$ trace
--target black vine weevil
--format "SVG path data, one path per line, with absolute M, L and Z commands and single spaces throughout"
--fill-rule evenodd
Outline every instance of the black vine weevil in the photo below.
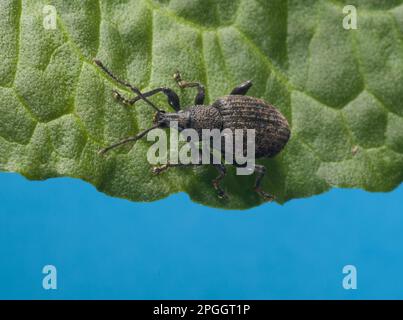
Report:
M 126 105 L 132 105 L 139 100 L 143 100 L 156 111 L 153 126 L 134 136 L 129 137 L 101 150 L 99 153 L 103 154 L 116 147 L 140 139 L 153 129 L 170 127 L 170 123 L 174 121 L 179 124 L 179 131 L 190 127 L 197 130 L 206 129 L 216 129 L 223 130 L 228 128 L 234 131 L 238 129 L 244 130 L 251 129 L 255 130 L 255 158 L 272 157 L 279 153 L 289 140 L 290 134 L 289 124 L 284 116 L 274 107 L 262 100 L 245 95 L 252 85 L 252 81 L 247 81 L 233 89 L 229 95 L 217 99 L 213 104 L 208 106 L 204 105 L 205 91 L 204 86 L 197 82 L 187 82 L 182 80 L 179 72 L 175 73 L 174 78 L 181 88 L 194 87 L 198 90 L 194 105 L 181 111 L 179 96 L 170 88 L 162 87 L 143 93 L 137 88 L 125 81 L 120 80 L 114 75 L 98 60 L 93 60 L 101 69 L 118 83 L 129 88 L 137 96 L 130 100 L 125 98 L 114 89 L 114 97 Z M 167 113 L 157 107 L 147 98 L 161 92 L 165 94 L 169 104 L 175 111 L 174 113 Z M 260 189 L 261 181 L 267 169 L 262 165 L 255 165 L 256 176 L 255 189 L 259 194 L 267 200 L 272 200 L 273 196 Z M 224 197 L 225 193 L 220 186 L 220 182 L 226 174 L 226 170 L 224 164 L 213 164 L 219 172 L 219 176 L 212 181 L 214 187 L 220 197 Z M 154 173 L 159 173 L 173 166 L 186 166 L 182 164 L 168 164 L 153 168 Z M 202 165 L 201 161 L 195 165 Z

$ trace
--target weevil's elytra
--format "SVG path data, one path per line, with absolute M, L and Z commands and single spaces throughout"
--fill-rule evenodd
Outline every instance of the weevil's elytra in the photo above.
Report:
M 246 129 L 255 129 L 255 158 L 269 158 L 278 154 L 287 143 L 290 137 L 290 129 L 286 118 L 273 106 L 261 99 L 245 96 L 252 85 L 252 81 L 247 81 L 233 89 L 229 95 L 217 99 L 213 104 L 208 106 L 204 105 L 205 89 L 203 85 L 197 82 L 189 82 L 182 80 L 180 73 L 176 72 L 173 76 L 181 89 L 192 87 L 197 88 L 197 94 L 193 105 L 181 111 L 179 96 L 170 88 L 162 87 L 143 93 L 136 87 L 117 78 L 99 61 L 93 61 L 105 72 L 117 82 L 129 88 L 137 96 L 128 100 L 115 90 L 113 95 L 117 100 L 126 105 L 133 105 L 136 101 L 143 100 L 156 111 L 153 126 L 134 136 L 127 138 L 101 150 L 101 154 L 126 143 L 140 139 L 153 129 L 169 127 L 172 121 L 177 121 L 180 130 L 191 128 L 196 130 L 200 133 L 202 129 L 229 129 L 233 131 L 241 128 L 246 136 Z M 266 200 L 274 200 L 273 196 L 261 190 L 261 183 L 266 171 L 264 165 L 255 165 L 256 178 L 254 190 Z M 175 112 L 167 113 L 161 110 L 147 98 L 158 93 L 162 93 L 166 95 L 169 104 Z M 218 177 L 211 182 L 220 197 L 225 197 L 224 191 L 220 186 L 221 180 L 225 177 L 226 169 L 223 164 L 213 164 L 219 172 Z M 153 169 L 154 174 L 158 174 L 170 167 L 177 166 L 189 166 L 189 165 L 168 163 Z M 244 151 L 247 141 L 244 136 Z M 191 165 L 203 165 L 201 163 Z
M 240 95 L 230 95 L 217 99 L 212 106 L 218 109 L 222 117 L 222 124 L 223 128 L 228 128 L 232 130 L 238 129 L 251 128 L 255 129 L 255 142 L 256 146 L 255 155 L 256 159 L 264 157 L 273 157 L 281 151 L 289 139 L 290 133 L 288 122 L 282 114 L 274 107 L 268 104 L 263 100 L 252 97 Z

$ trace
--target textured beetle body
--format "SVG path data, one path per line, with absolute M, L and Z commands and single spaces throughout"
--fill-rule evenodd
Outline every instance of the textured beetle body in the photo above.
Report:
M 124 98 L 119 92 L 114 91 L 114 98 L 126 105 L 133 105 L 136 101 L 143 100 L 156 111 L 153 126 L 131 137 L 126 138 L 101 150 L 100 154 L 104 154 L 110 150 L 143 137 L 149 132 L 157 128 L 163 128 L 177 126 L 180 131 L 190 128 L 197 131 L 200 140 L 203 136 L 203 129 L 230 130 L 234 140 L 238 130 L 243 130 L 243 150 L 234 149 L 231 155 L 236 156 L 240 151 L 246 156 L 248 148 L 247 129 L 254 130 L 255 136 L 255 147 L 254 154 L 255 158 L 272 157 L 279 153 L 284 147 L 289 139 L 290 135 L 289 125 L 285 117 L 273 106 L 260 99 L 245 95 L 252 86 L 252 81 L 247 81 L 234 88 L 229 95 L 219 98 L 211 105 L 204 105 L 205 89 L 203 85 L 198 82 L 191 82 L 183 81 L 179 72 L 174 73 L 174 78 L 181 88 L 197 88 L 198 92 L 195 98 L 195 104 L 185 109 L 181 109 L 179 97 L 172 88 L 160 87 L 143 93 L 136 87 L 125 81 L 119 79 L 98 60 L 93 61 L 105 72 L 116 81 L 129 89 L 138 96 L 131 99 Z M 263 165 L 255 164 L 256 179 L 254 188 L 256 192 L 267 200 L 271 200 L 275 198 L 261 189 L 261 182 L 267 170 Z M 167 98 L 169 105 L 176 111 L 167 113 L 159 108 L 147 98 L 162 92 Z M 220 181 L 225 177 L 226 171 L 225 164 L 213 164 L 219 170 L 219 176 L 212 181 L 214 187 L 221 198 L 225 197 L 225 192 L 220 186 Z M 153 172 L 158 174 L 172 166 L 187 166 L 184 164 L 168 163 L 154 168 Z M 229 138 L 223 132 L 222 136 L 221 152 L 225 153 L 225 139 Z M 200 162 L 192 165 L 204 165 Z M 243 165 L 235 162 L 234 165 L 238 166 Z
M 223 124 L 222 117 L 218 109 L 213 106 L 198 105 L 189 108 L 189 124 L 187 128 L 191 128 L 197 131 L 200 138 L 202 137 L 202 129 L 217 129 L 222 130 Z
M 255 158 L 272 157 L 279 153 L 285 146 L 290 136 L 290 132 L 288 123 L 286 119 L 278 110 L 261 99 L 248 96 L 238 95 L 228 95 L 217 99 L 211 106 L 201 105 L 192 106 L 183 111 L 176 113 L 162 113 L 156 122 L 165 122 L 166 126 L 170 126 L 173 121 L 177 121 L 180 130 L 192 128 L 197 131 L 200 139 L 203 137 L 202 129 L 217 129 L 221 130 L 228 129 L 235 133 L 235 130 L 243 130 L 243 153 L 246 154 L 247 142 L 247 129 L 255 130 Z M 221 146 L 223 150 L 224 143 L 224 139 Z
M 290 132 L 288 123 L 285 117 L 275 108 L 264 101 L 253 97 L 238 95 L 229 95 L 218 99 L 211 105 L 219 110 L 222 121 L 222 129 L 227 128 L 235 132 L 236 129 L 244 129 L 244 154 L 247 141 L 246 137 L 246 129 L 255 129 L 255 158 L 268 157 L 274 156 L 280 152 L 286 144 L 290 136 Z

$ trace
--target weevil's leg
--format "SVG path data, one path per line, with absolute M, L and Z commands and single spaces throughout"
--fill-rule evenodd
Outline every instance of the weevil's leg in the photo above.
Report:
M 124 139 L 105 148 L 101 149 L 98 153 L 101 155 L 103 155 L 113 149 L 122 145 L 126 144 L 130 142 L 136 141 L 140 139 L 144 136 L 149 132 L 159 127 L 159 125 L 157 124 L 141 132 L 134 136 L 130 137 Z
M 174 75 L 174 79 L 177 83 L 181 89 L 193 87 L 197 87 L 198 92 L 195 98 L 195 104 L 198 105 L 202 105 L 204 104 L 205 94 L 205 87 L 201 84 L 198 82 L 188 82 L 183 80 L 179 71 L 176 71 Z
M 220 184 L 221 180 L 225 177 L 226 173 L 226 169 L 224 165 L 222 164 L 214 164 L 214 167 L 219 171 L 219 175 L 214 179 L 212 181 L 213 186 L 216 191 L 217 191 L 217 195 L 221 198 L 226 198 L 226 195 L 224 191 L 221 187 Z M 159 166 L 154 167 L 151 171 L 155 174 L 159 174 L 167 170 L 172 167 L 182 167 L 195 166 L 199 166 L 203 165 L 202 160 L 202 152 L 200 149 L 199 154 L 199 163 L 183 164 L 179 163 L 175 164 L 169 163 Z M 215 157 L 211 154 L 211 159 Z
M 183 164 L 179 163 L 175 164 L 168 162 L 168 163 L 158 166 L 153 167 L 151 172 L 157 175 L 173 167 L 186 167 L 195 166 L 199 166 L 204 165 L 200 162 L 201 163 L 191 164 Z
M 266 172 L 266 168 L 262 165 L 257 165 L 256 163 L 255 167 L 256 177 L 255 186 L 254 188 L 257 193 L 267 201 L 272 201 L 276 198 L 274 196 L 266 192 L 261 189 L 261 182 L 264 177 Z
M 118 78 L 108 69 L 103 65 L 101 61 L 94 59 L 96 60 L 93 60 L 95 64 L 99 67 L 108 75 L 114 80 L 118 83 L 124 86 L 129 88 L 132 92 L 136 93 L 137 95 L 154 109 L 158 112 L 160 112 L 160 110 L 149 100 L 144 96 L 138 88 L 125 81 Z
M 180 101 L 178 96 L 172 89 L 164 87 L 160 87 L 147 92 L 144 92 L 141 94 L 145 97 L 149 97 L 161 92 L 166 95 L 169 104 L 177 113 L 180 109 Z M 131 99 L 127 99 L 122 96 L 118 91 L 114 90 L 113 92 L 116 99 L 122 103 L 129 106 L 133 105 L 133 104 L 142 99 L 139 95 Z
M 128 99 L 122 95 L 119 91 L 115 90 L 112 90 L 113 96 L 116 100 L 123 104 L 127 106 L 134 104 L 134 102 L 132 102 L 132 99 Z
M 219 172 L 219 174 L 216 178 L 212 180 L 212 184 L 217 193 L 218 197 L 221 198 L 225 198 L 227 197 L 224 191 L 221 187 L 220 184 L 221 180 L 225 177 L 226 173 L 226 169 L 224 165 L 220 164 L 216 164 L 214 165 Z M 154 167 L 152 171 L 155 174 L 159 174 L 167 170 L 172 167 L 179 167 L 198 166 L 203 165 L 201 162 L 200 163 L 194 164 L 175 164 L 169 163 L 159 166 Z
M 245 95 L 252 86 L 252 82 L 253 81 L 249 80 L 245 82 L 236 87 L 231 91 L 230 95 Z
M 227 197 L 224 191 L 220 185 L 220 183 L 224 178 L 226 174 L 226 169 L 224 165 L 222 164 L 216 164 L 214 165 L 219 172 L 219 174 L 212 182 L 213 186 L 217 192 L 218 197 L 222 198 L 226 198 Z
M 185 164 L 179 163 L 171 163 L 169 162 L 165 164 L 158 166 L 153 167 L 152 172 L 155 174 L 159 174 L 163 172 L 172 167 L 183 167 L 194 166 L 198 166 L 202 165 L 202 152 L 203 151 L 199 150 L 199 156 L 198 160 L 200 160 L 196 163 Z

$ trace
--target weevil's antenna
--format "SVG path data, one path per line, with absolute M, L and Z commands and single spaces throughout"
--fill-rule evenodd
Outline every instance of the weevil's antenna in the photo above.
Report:
M 125 81 L 119 79 L 109 70 L 104 66 L 102 62 L 94 58 L 93 62 L 98 66 L 108 75 L 113 79 L 120 84 L 129 88 L 135 93 L 143 100 L 146 102 L 153 108 L 158 112 L 162 112 L 155 105 L 142 94 L 140 90 L 129 83 Z
M 115 148 L 133 141 L 136 141 L 140 139 L 144 136 L 149 132 L 159 127 L 161 125 L 157 124 L 145 130 L 134 136 L 126 138 L 118 142 L 100 150 L 98 153 L 101 155 L 103 155 L 111 150 Z

